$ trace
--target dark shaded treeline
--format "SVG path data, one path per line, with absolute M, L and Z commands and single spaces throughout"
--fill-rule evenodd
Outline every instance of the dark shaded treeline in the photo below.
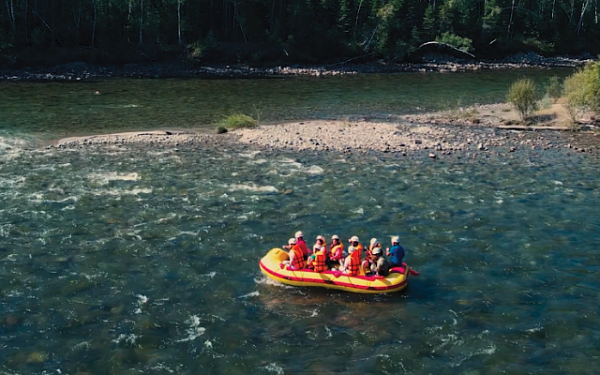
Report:
M 495 58 L 521 51 L 532 51 L 545 55 L 600 52 L 599 0 L 0 0 L 0 61 L 4 64 L 54 64 L 72 61 L 84 61 L 94 63 L 117 63 L 156 60 L 179 56 L 204 63 L 214 62 L 279 63 L 333 63 L 355 58 L 365 61 L 382 58 L 391 61 L 410 61 L 433 46 L 419 48 L 423 43 L 436 40 L 472 53 L 479 58 Z M 461 55 L 459 51 L 444 47 L 448 51 Z

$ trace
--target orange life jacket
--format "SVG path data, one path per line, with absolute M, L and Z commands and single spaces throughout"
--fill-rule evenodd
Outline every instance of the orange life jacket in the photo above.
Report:
M 294 253 L 294 257 L 293 261 L 291 264 L 291 268 L 301 269 L 305 268 L 304 254 L 300 246 L 297 244 L 289 251 Z
M 298 246 L 300 249 L 302 253 L 302 256 L 305 257 L 309 255 L 310 253 L 306 245 L 306 242 L 302 241 L 299 241 L 296 246 Z
M 358 253 L 358 257 L 359 261 L 363 259 L 362 258 L 363 245 L 359 243 L 355 248 L 355 252 Z
M 347 271 L 348 275 L 359 275 L 360 271 L 360 266 L 361 258 L 359 253 L 356 249 L 350 256 L 350 262 L 348 266 L 348 270 Z
M 341 258 L 343 254 L 343 245 L 344 244 L 340 243 L 337 245 L 332 245 L 332 247 L 330 251 L 330 259 L 337 260 L 341 259 Z M 338 253 L 339 251 L 339 255 Z
M 321 243 L 320 245 L 318 241 L 315 244 L 315 246 L 320 246 L 321 250 L 323 250 L 327 257 L 328 254 L 327 249 L 327 245 L 325 241 L 323 241 L 322 245 Z M 314 250 L 314 247 L 313 248 Z
M 327 270 L 326 259 L 326 253 L 323 251 L 319 251 L 314 254 L 314 259 L 312 263 L 315 272 L 323 272 Z

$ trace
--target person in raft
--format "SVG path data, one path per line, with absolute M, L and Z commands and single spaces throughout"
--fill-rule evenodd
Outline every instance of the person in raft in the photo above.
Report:
M 330 250 L 328 259 L 329 263 L 329 267 L 338 266 L 343 266 L 344 260 L 343 253 L 344 249 L 343 245 L 340 241 L 339 235 L 332 235 L 332 242 Z
M 298 245 L 296 238 L 290 238 L 287 245 L 283 247 L 289 250 L 289 260 L 282 262 L 282 265 L 288 266 L 291 270 L 299 270 L 305 268 L 305 263 L 304 256 L 302 250 Z
M 313 252 L 314 254 L 317 248 L 318 248 L 324 251 L 327 256 L 327 245 L 323 236 L 320 235 L 316 237 L 316 242 L 313 246 Z
M 304 255 L 305 260 L 310 256 L 312 252 L 309 250 L 303 237 L 303 233 L 301 231 L 297 231 L 295 234 L 295 238 L 297 242 L 297 244 L 301 249 Z
M 360 245 L 359 239 L 357 236 L 353 236 L 348 240 L 358 253 L 358 258 L 360 262 L 362 259 L 362 253 L 363 247 L 361 243 Z
M 370 263 L 370 270 L 371 274 L 384 277 L 388 275 L 389 271 L 389 265 L 387 259 L 383 255 L 383 250 L 379 247 L 375 247 L 371 252 L 374 258 L 374 262 Z
M 387 254 L 389 258 L 390 256 L 390 261 L 389 268 L 397 267 L 401 267 L 403 264 L 403 259 L 405 255 L 405 251 L 401 245 L 400 247 L 399 240 L 399 236 L 395 236 L 391 238 L 392 247 L 387 248 Z
M 376 248 L 381 248 L 380 244 L 376 238 L 372 238 L 370 241 L 370 244 L 366 252 L 366 258 L 364 262 L 363 261 L 362 266 L 365 271 L 365 273 L 369 271 L 372 264 L 376 261 L 376 257 L 373 255 L 372 251 Z
M 308 259 L 308 263 L 307 267 L 313 269 L 314 272 L 323 272 L 328 270 L 326 261 L 327 257 L 326 252 L 326 246 L 321 247 L 317 245 L 313 248 L 313 253 Z
M 348 251 L 349 255 L 345 258 L 344 265 L 339 269 L 345 274 L 351 276 L 355 276 L 360 275 L 361 260 L 359 251 L 353 246 L 349 246 Z

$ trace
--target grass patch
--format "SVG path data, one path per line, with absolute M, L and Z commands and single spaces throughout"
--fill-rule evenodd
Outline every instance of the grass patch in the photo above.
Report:
M 464 108 L 460 107 L 458 108 L 451 109 L 447 111 L 447 115 L 450 119 L 457 120 L 461 120 L 474 122 L 479 120 L 479 113 L 477 109 L 473 108 Z
M 219 126 L 228 129 L 235 129 L 254 128 L 258 126 L 258 121 L 247 115 L 238 113 L 236 114 L 230 115 L 224 118 L 219 122 Z

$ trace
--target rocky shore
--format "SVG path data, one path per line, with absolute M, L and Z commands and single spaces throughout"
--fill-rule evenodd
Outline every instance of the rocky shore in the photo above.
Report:
M 189 77 L 232 77 L 230 78 L 285 76 L 329 76 L 377 73 L 412 72 L 458 72 L 501 69 L 566 67 L 577 67 L 595 59 L 590 55 L 574 57 L 564 56 L 546 58 L 534 53 L 520 54 L 498 60 L 459 59 L 444 55 L 428 55 L 420 63 L 396 63 L 380 61 L 366 64 L 356 64 L 344 63 L 316 66 L 301 66 L 297 65 L 260 68 L 240 65 L 202 66 L 184 62 L 129 64 L 118 66 L 101 66 L 91 65 L 81 62 L 70 63 L 47 68 L 0 69 L 0 81 L 73 81 L 99 79 L 113 77 L 148 78 Z

